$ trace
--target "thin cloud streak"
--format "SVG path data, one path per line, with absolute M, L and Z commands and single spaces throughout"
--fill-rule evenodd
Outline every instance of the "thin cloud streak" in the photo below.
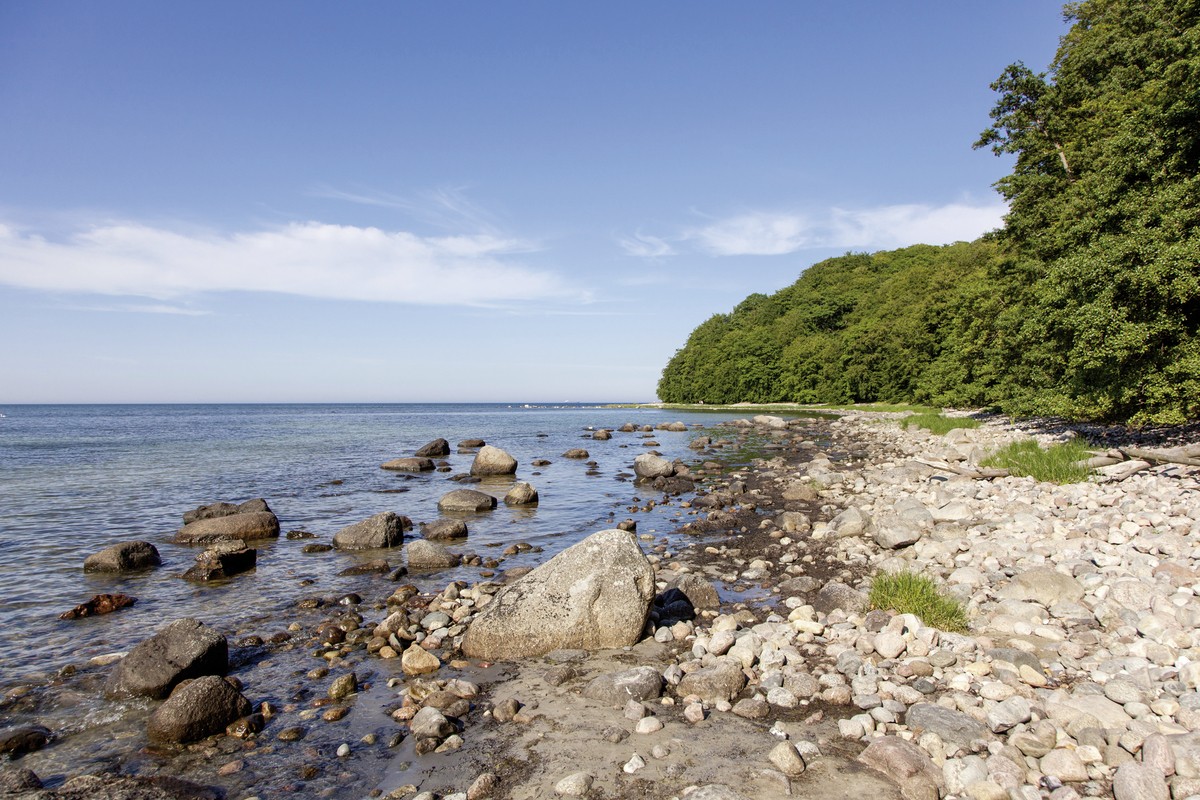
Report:
M 973 239 L 1002 226 L 1007 207 L 1001 202 L 982 204 L 954 203 L 938 206 L 923 204 L 899 204 L 863 209 L 832 208 L 822 215 L 788 211 L 750 211 L 712 221 L 703 226 L 686 228 L 674 236 L 657 237 L 641 234 L 619 242 L 629 256 L 650 258 L 656 255 L 641 242 L 657 242 L 675 251 L 672 243 L 688 244 L 695 250 L 715 256 L 784 255 L 806 250 L 835 248 L 878 249 L 897 248 L 921 243 L 938 245 Z
M 668 242 L 661 238 L 643 234 L 639 232 L 632 236 L 619 238 L 617 242 L 627 255 L 640 258 L 655 259 L 676 255 L 676 251 Z
M 516 301 L 558 299 L 582 301 L 585 294 L 566 285 L 557 275 L 513 263 L 512 256 L 537 249 L 528 241 L 485 234 L 425 237 L 404 231 L 307 222 L 245 233 L 179 232 L 137 223 L 111 223 L 85 228 L 57 240 L 0 223 L 0 284 L 45 291 L 143 297 L 166 303 L 201 293 L 231 291 L 279 293 L 329 299 L 436 305 L 488 306 Z

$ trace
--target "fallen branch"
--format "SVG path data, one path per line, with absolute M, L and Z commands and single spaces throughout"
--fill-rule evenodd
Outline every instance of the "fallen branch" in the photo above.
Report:
M 939 470 L 975 479 L 987 479 L 1007 477 L 1011 474 L 1007 469 L 984 468 L 976 468 L 966 465 L 958 466 L 942 461 L 936 461 L 914 458 L 914 462 Z
M 1155 463 L 1171 463 L 1192 466 L 1200 466 L 1200 445 L 1174 448 L 1165 450 L 1155 451 L 1144 450 L 1135 448 L 1121 448 L 1122 454 L 1131 459 L 1138 459 Z

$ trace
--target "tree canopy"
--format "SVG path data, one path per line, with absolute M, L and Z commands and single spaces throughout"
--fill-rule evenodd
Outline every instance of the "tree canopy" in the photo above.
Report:
M 916 401 L 992 405 L 1018 414 L 1048 414 L 1140 422 L 1180 422 L 1200 415 L 1200 4 L 1193 0 L 1087 0 L 1064 7 L 1071 26 L 1047 72 L 1035 73 L 1020 62 L 1008 66 L 991 86 L 999 95 L 988 126 L 975 145 L 1015 159 L 1013 170 L 995 186 L 1011 205 L 1003 230 L 981 242 L 835 258 L 807 269 L 795 284 L 771 296 L 752 295 L 729 314 L 715 316 L 699 327 L 667 366 L 658 390 L 662 399 L 680 401 Z

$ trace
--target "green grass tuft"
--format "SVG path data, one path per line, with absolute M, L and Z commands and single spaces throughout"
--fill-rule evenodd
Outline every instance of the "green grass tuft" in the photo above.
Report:
M 1043 449 L 1032 439 L 1010 444 L 984 461 L 982 466 L 1008 469 L 1011 475 L 1022 477 L 1028 476 L 1040 481 L 1063 484 L 1084 482 L 1093 471 L 1076 463 L 1087 459 L 1092 455 L 1088 449 L 1088 444 L 1081 439 Z
M 912 425 L 924 428 L 937 435 L 943 435 L 954 429 L 965 428 L 977 428 L 981 424 L 976 420 L 969 417 L 946 417 L 938 413 L 921 413 L 904 418 L 901 423 L 903 428 L 907 429 Z
M 873 579 L 869 595 L 869 602 L 872 609 L 893 610 L 899 613 L 910 613 L 916 615 L 927 625 L 949 632 L 965 632 L 967 628 L 967 616 L 962 604 L 939 591 L 932 579 L 909 572 L 880 573 Z

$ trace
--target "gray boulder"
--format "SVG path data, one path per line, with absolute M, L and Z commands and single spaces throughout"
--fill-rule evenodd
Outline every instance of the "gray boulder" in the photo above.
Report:
M 346 527 L 337 532 L 332 539 L 334 547 L 343 550 L 358 550 L 399 547 L 402 543 L 404 531 L 412 529 L 412 523 L 409 518 L 389 511 L 381 513 Z
M 409 569 L 443 569 L 458 566 L 461 562 L 461 556 L 449 552 L 441 545 L 425 539 L 417 539 L 410 542 L 407 546 L 407 560 Z
M 746 685 L 747 679 L 741 667 L 733 662 L 719 659 L 715 664 L 686 674 L 677 686 L 676 692 L 681 697 L 696 695 L 706 702 L 713 703 L 722 700 L 733 700 Z
M 422 472 L 433 471 L 435 468 L 435 464 L 430 458 L 424 457 L 405 457 L 391 460 L 379 465 L 383 469 L 392 471 L 415 472 Z
M 590 458 L 590 453 L 586 449 L 580 448 L 573 448 L 566 451 L 561 455 L 565 458 L 580 460 Z
M 916 524 L 907 519 L 899 517 L 894 517 L 884 520 L 878 520 L 873 538 L 877 545 L 885 549 L 897 549 L 915 544 L 922 538 L 923 530 Z
M 645 452 L 634 459 L 633 469 L 638 478 L 652 480 L 659 477 L 669 477 L 674 474 L 675 469 L 673 463 L 661 457 Z
M 222 675 L 228 670 L 228 646 L 225 637 L 195 619 L 183 618 L 170 623 L 148 639 L 138 644 L 118 663 L 105 686 L 105 694 L 111 697 L 142 696 L 158 699 L 166 697 L 177 684 L 184 680 L 205 675 Z
M 938 800 L 940 787 L 943 782 L 942 772 L 918 745 L 894 736 L 884 736 L 872 740 L 871 744 L 858 756 L 857 761 L 887 776 L 898 784 L 905 800 Z
M 864 610 L 868 604 L 868 599 L 867 595 L 837 581 L 828 583 L 820 589 L 812 604 L 817 612 L 828 613 L 838 609 L 853 612 Z
M 905 724 L 912 730 L 930 731 L 938 735 L 946 744 L 956 746 L 967 752 L 971 752 L 973 743 L 979 740 L 989 740 L 993 738 L 991 732 L 985 724 L 962 712 L 949 709 L 934 703 L 920 703 L 909 707 L 905 717 Z
M 225 578 L 244 572 L 255 569 L 257 550 L 248 548 L 242 540 L 216 542 L 212 547 L 196 557 L 195 564 L 182 575 L 183 579 L 200 582 Z
M 630 700 L 641 701 L 654 699 L 662 696 L 663 678 L 656 668 L 648 666 L 642 666 L 619 672 L 601 675 L 592 680 L 583 690 L 584 696 L 614 707 L 624 707 Z
M 159 553 L 152 543 L 142 541 L 133 541 L 115 544 L 85 558 L 84 567 L 85 572 L 111 572 L 118 573 L 138 571 L 157 566 L 162 563 Z
M 223 731 L 228 724 L 251 713 L 251 703 L 224 678 L 209 675 L 192 680 L 177 687 L 170 696 L 151 716 L 147 724 L 148 737 L 153 742 L 178 743 L 194 741 Z
M 272 511 L 247 511 L 216 517 L 203 518 L 187 524 L 176 534 L 175 542 L 179 544 L 208 544 L 214 542 L 240 539 L 246 541 L 278 537 L 280 533 L 279 520 Z
M 438 505 L 439 510 L 447 512 L 480 512 L 494 509 L 497 505 L 496 498 L 487 493 L 476 490 L 466 489 L 459 489 L 447 493 L 439 500 Z
M 1036 567 L 1024 571 L 1016 576 L 1006 585 L 999 589 L 997 596 L 1003 599 L 1038 602 L 1047 607 L 1061 601 L 1078 602 L 1084 595 L 1085 591 L 1082 585 L 1073 577 L 1050 567 Z
M 470 474 L 476 476 L 509 475 L 515 474 L 518 465 L 517 460 L 503 450 L 489 445 L 484 445 L 475 456 L 470 469 Z
M 183 514 L 183 521 L 185 525 L 196 521 L 242 513 L 261 512 L 270 512 L 271 510 L 265 500 L 261 498 L 255 498 L 239 504 L 220 502 L 200 506 Z
M 614 529 L 596 533 L 565 550 L 502 591 L 473 619 L 461 645 L 467 656 L 489 659 L 508 659 L 536 656 L 558 649 L 599 649 L 632 645 L 641 637 L 655 593 L 654 571 L 631 533 Z
M 440 519 L 432 522 L 422 524 L 421 528 L 423 537 L 430 540 L 438 540 L 464 538 L 468 536 L 468 527 L 464 521 L 456 519 Z
M 431 458 L 438 458 L 450 455 L 450 446 L 448 441 L 443 438 L 438 438 L 428 443 L 417 450 L 414 454 L 416 457 Z
M 512 506 L 536 505 L 539 501 L 539 496 L 537 490 L 530 484 L 526 482 L 519 482 L 512 487 L 506 494 L 504 498 L 504 504 Z

